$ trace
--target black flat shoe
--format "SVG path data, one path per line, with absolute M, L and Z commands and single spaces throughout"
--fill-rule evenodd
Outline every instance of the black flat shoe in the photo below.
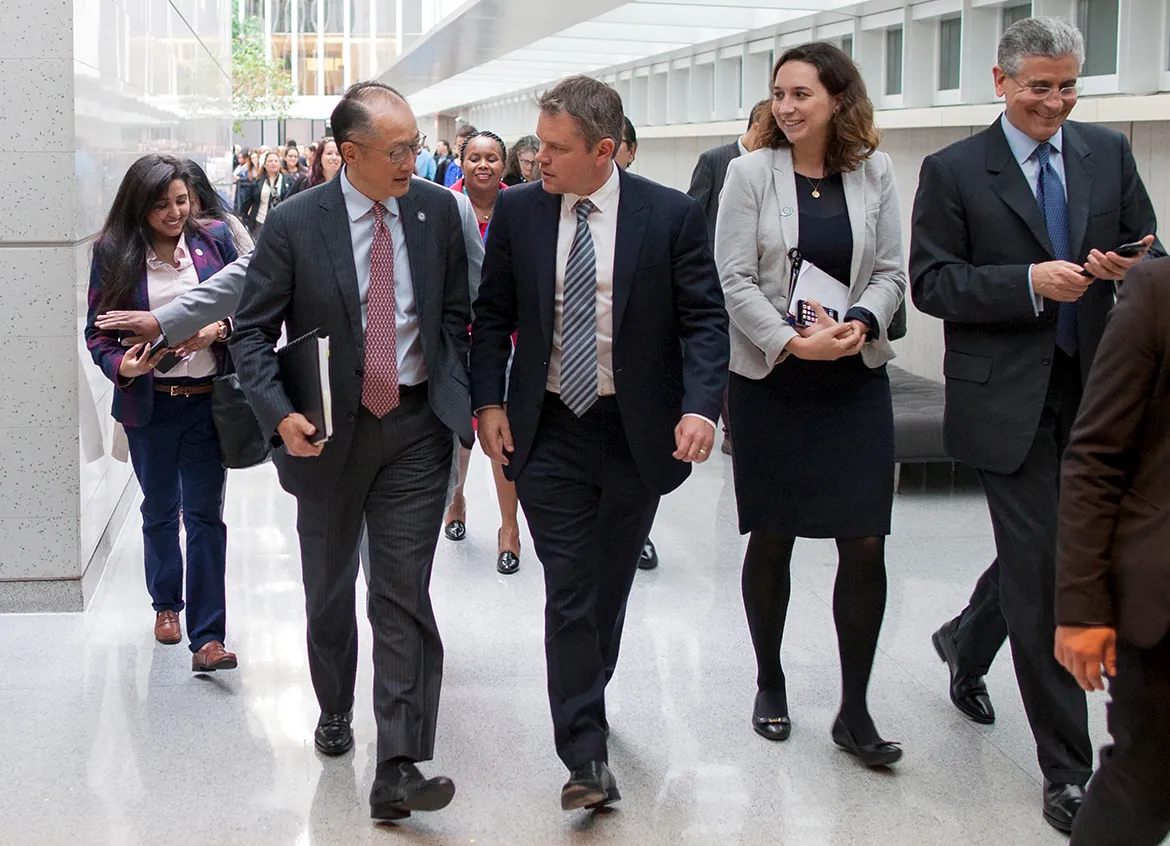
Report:
M 505 550 L 498 554 L 497 563 L 497 570 L 500 574 L 509 575 L 516 573 L 519 569 L 520 563 L 519 555 L 509 550 Z M 497 532 L 497 543 L 500 543 L 501 532 Z
M 763 694 L 758 692 L 753 706 L 752 723 L 753 730 L 762 737 L 771 741 L 783 741 L 788 739 L 791 733 L 792 725 L 790 718 L 787 714 L 776 716 L 762 700 Z
M 1043 791 L 1043 817 L 1055 829 L 1066 834 L 1071 834 L 1076 816 L 1084 802 L 1085 796 L 1084 788 L 1079 785 L 1073 784 L 1050 783 L 1045 781 Z
M 620 800 L 621 796 L 613 776 L 605 762 L 594 761 L 571 770 L 569 781 L 562 787 L 561 802 L 562 810 L 591 809 L 603 807 Z
M 466 535 L 466 527 L 463 520 L 454 520 L 445 525 L 444 534 L 449 540 L 458 541 L 465 539 Z
M 650 570 L 654 569 L 658 566 L 659 561 L 655 546 L 649 537 L 647 537 L 638 561 L 638 568 L 644 570 Z
M 995 723 L 995 713 L 983 677 L 963 674 L 959 665 L 958 651 L 954 643 L 954 631 L 956 619 L 945 624 L 932 635 L 932 643 L 940 659 L 948 665 L 950 675 L 949 696 L 956 708 L 971 720 L 981 724 L 989 725 Z
M 425 778 L 413 763 L 403 761 L 398 763 L 383 762 L 378 765 L 370 796 L 371 818 L 381 820 L 395 820 L 409 817 L 412 811 L 435 811 L 446 807 L 451 801 L 455 793 L 455 784 L 447 777 Z
M 903 754 L 899 743 L 881 740 L 875 743 L 864 745 L 857 744 L 848 728 L 838 716 L 832 729 L 832 739 L 836 745 L 858 758 L 862 764 L 870 768 L 879 768 L 886 767 L 900 760 Z
M 334 757 L 344 754 L 353 747 L 352 718 L 352 711 L 345 714 L 331 714 L 321 713 L 314 735 L 315 746 L 318 751 L 327 756 Z

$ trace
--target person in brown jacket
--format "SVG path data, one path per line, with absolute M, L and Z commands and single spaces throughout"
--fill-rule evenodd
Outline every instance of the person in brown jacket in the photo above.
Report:
M 1139 263 L 1126 277 L 1093 364 L 1078 417 L 1064 458 L 1060 502 L 1056 602 L 1056 657 L 1086 691 L 1103 690 L 1102 666 L 1110 680 L 1109 728 L 1115 742 L 1101 751 L 1101 767 L 1092 781 L 1072 832 L 1072 846 L 1154 846 L 1170 834 L 1170 258 Z

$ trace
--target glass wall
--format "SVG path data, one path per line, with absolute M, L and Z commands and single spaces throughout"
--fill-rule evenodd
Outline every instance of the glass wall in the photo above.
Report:
M 1082 72 L 1084 76 L 1110 75 L 1117 73 L 1119 0 L 1078 0 L 1077 24 L 1084 35 L 1086 56 Z
M 900 95 L 902 91 L 903 49 L 903 33 L 902 26 L 886 30 L 885 45 L 885 94 L 889 96 Z
M 958 89 L 960 84 L 961 22 L 959 16 L 939 21 L 939 43 L 938 90 L 949 90 Z

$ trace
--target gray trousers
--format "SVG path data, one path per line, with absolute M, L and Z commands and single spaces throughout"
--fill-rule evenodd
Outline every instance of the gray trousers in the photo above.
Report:
M 401 405 L 380 420 L 362 408 L 344 471 L 336 488 L 298 499 L 298 526 L 306 600 L 307 634 L 310 674 L 322 712 L 345 713 L 353 707 L 357 664 L 356 581 L 359 565 L 359 541 L 364 523 L 369 541 L 368 614 L 373 632 L 373 699 L 378 732 L 378 761 L 404 755 L 420 762 L 432 758 L 444 652 L 428 594 L 432 564 L 443 515 L 452 455 L 452 435 L 432 412 L 424 388 L 403 391 Z

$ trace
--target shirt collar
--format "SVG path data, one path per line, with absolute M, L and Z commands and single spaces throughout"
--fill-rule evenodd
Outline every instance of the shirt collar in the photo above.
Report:
M 611 174 L 601 188 L 592 194 L 587 196 L 600 213 L 606 213 L 615 207 L 620 193 L 620 168 L 613 162 Z M 562 210 L 572 210 L 583 195 L 565 193 L 562 200 Z
M 348 216 L 351 222 L 356 222 L 371 212 L 375 202 L 354 187 L 347 177 L 347 165 L 340 172 L 339 176 Z M 397 216 L 399 212 L 398 200 L 392 196 L 381 201 L 383 205 L 391 216 Z
M 1021 165 L 1033 156 L 1036 149 L 1041 143 L 1017 128 L 1011 123 L 1005 111 L 1001 118 L 1001 124 L 1010 148 L 1017 161 Z M 1062 154 L 1063 130 L 1061 126 L 1048 142 L 1054 149 L 1058 157 Z
M 741 156 L 747 156 L 749 152 L 743 142 L 742 137 L 736 141 L 739 152 Z
M 172 269 L 182 269 L 189 260 L 189 254 L 187 248 L 185 237 L 185 233 L 181 234 L 175 250 L 175 259 L 178 264 L 178 268 L 160 259 L 154 249 L 153 245 L 148 245 L 148 249 L 146 255 L 146 260 L 148 268 L 153 269 L 159 269 L 165 267 L 169 267 Z

